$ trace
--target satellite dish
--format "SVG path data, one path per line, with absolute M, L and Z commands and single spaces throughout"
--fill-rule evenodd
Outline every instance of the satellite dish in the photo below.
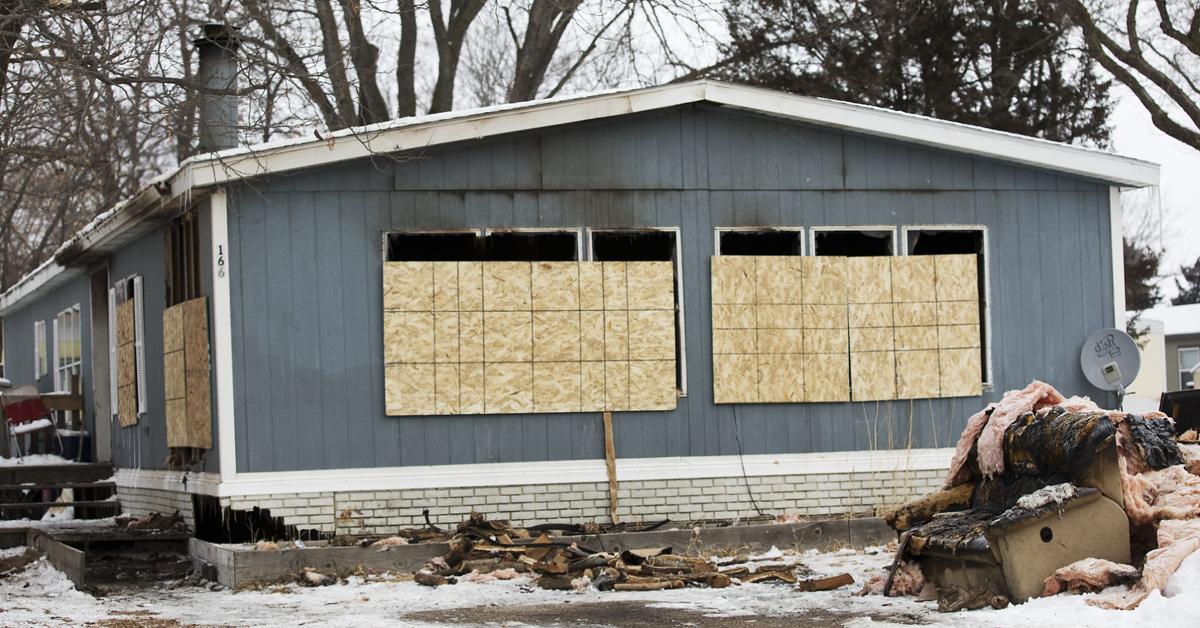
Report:
M 1133 382 L 1140 368 L 1140 352 L 1134 340 L 1124 331 L 1112 328 L 1095 331 L 1085 342 L 1081 350 L 1080 361 L 1081 367 L 1086 378 L 1093 386 L 1103 390 L 1116 391 L 1123 396 L 1126 388 Z

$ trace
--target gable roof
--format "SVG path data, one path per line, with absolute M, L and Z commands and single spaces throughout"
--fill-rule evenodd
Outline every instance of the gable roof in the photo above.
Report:
M 830 128 L 838 129 L 1080 176 L 1131 188 L 1158 184 L 1159 165 L 1103 151 L 868 106 L 707 80 L 654 87 L 600 92 L 406 118 L 378 124 L 347 129 L 320 136 L 267 143 L 193 156 L 149 184 L 137 194 L 100 215 L 57 250 L 50 260 L 15 284 L 0 297 L 0 314 L 5 314 L 30 295 L 69 279 L 69 265 L 107 254 L 153 226 L 153 218 L 160 216 L 181 199 L 231 181 L 378 155 L 485 138 L 506 134 L 699 103 L 708 103 Z

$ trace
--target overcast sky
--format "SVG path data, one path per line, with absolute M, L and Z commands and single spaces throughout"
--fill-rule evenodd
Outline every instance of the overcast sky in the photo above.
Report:
M 1124 194 L 1124 204 L 1128 207 L 1150 201 L 1152 210 L 1159 211 L 1164 218 L 1160 244 L 1166 252 L 1162 272 L 1175 275 L 1180 265 L 1193 263 L 1200 254 L 1200 152 L 1193 149 L 1169 137 L 1154 127 L 1147 112 L 1127 90 L 1115 90 L 1119 100 L 1112 117 L 1113 131 L 1113 147 L 1117 152 L 1162 164 L 1160 188 Z M 1174 282 L 1170 277 L 1161 282 L 1165 293 L 1169 296 L 1176 294 Z

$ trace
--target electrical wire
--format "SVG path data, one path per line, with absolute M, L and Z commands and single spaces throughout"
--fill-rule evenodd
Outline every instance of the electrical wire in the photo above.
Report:
M 740 425 L 738 408 L 735 406 L 733 410 L 735 439 L 737 445 L 739 461 L 746 491 L 751 503 L 752 507 L 759 516 L 766 516 L 758 505 L 755 499 L 749 482 L 744 459 L 744 454 L 742 442 L 740 436 Z

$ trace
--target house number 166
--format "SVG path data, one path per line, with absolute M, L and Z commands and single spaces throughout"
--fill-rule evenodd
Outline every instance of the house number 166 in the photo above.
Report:
M 216 261 L 217 269 L 217 277 L 224 278 L 226 274 L 226 260 L 223 245 L 218 245 L 218 249 Z

